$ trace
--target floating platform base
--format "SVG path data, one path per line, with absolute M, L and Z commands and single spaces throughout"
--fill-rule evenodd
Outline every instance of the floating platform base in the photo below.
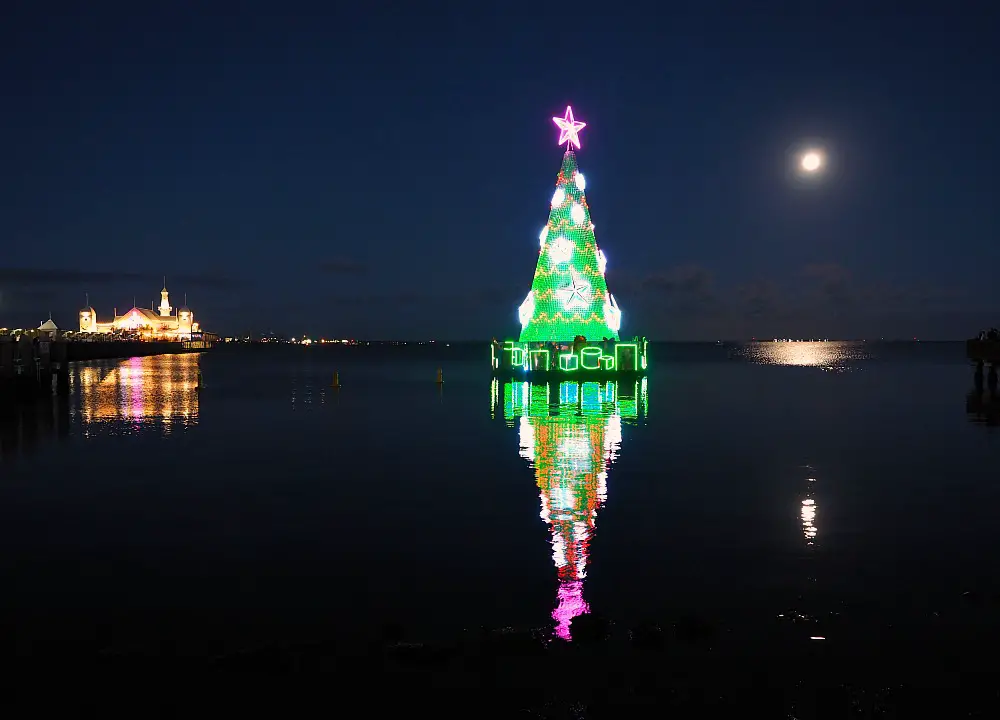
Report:
M 491 367 L 494 374 L 531 377 L 552 376 L 576 379 L 596 379 L 645 375 L 648 365 L 648 343 L 645 338 L 636 338 L 630 341 L 578 342 L 546 343 L 526 343 L 512 340 L 491 343 Z

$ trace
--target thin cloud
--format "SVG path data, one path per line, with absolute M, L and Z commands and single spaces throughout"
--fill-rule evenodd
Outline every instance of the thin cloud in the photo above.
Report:
M 208 288 L 231 288 L 242 287 L 248 284 L 246 280 L 228 275 L 222 272 L 203 271 L 198 273 L 180 273 L 166 276 L 167 283 L 178 286 L 194 286 Z
M 15 286 L 63 285 L 70 283 L 84 283 L 105 284 L 136 279 L 143 277 L 137 273 L 108 271 L 84 271 L 53 268 L 0 268 L 0 284 Z
M 319 271 L 330 274 L 361 274 L 366 273 L 368 269 L 366 265 L 356 261 L 344 258 L 336 258 L 319 263 Z
M 854 281 L 850 272 L 841 265 L 834 263 L 809 264 L 803 268 L 802 274 L 811 284 L 821 299 L 831 306 L 839 309 L 853 306 L 859 298 L 859 289 Z
M 462 308 L 489 306 L 510 301 L 510 295 L 497 288 L 487 288 L 482 290 L 465 293 L 432 293 L 410 290 L 393 293 L 380 293 L 338 294 L 329 297 L 330 303 L 351 306 L 370 305 L 374 306 L 395 305 L 425 307 L 429 305 L 449 304 Z
M 720 308 L 720 300 L 711 271 L 697 265 L 683 265 L 661 272 L 648 275 L 641 280 L 639 286 L 640 294 L 647 303 L 654 304 L 667 314 L 683 316 L 698 316 L 717 313 Z
M 11 287 L 68 286 L 72 285 L 93 287 L 136 281 L 148 282 L 155 284 L 162 281 L 162 276 L 126 271 L 93 271 L 55 268 L 0 268 L 0 285 Z M 168 279 L 172 284 L 205 287 L 232 287 L 243 285 L 243 281 L 219 272 L 204 271 L 196 273 L 180 273 L 168 275 Z
M 693 265 L 668 268 L 633 279 L 624 286 L 635 288 L 630 299 L 623 289 L 623 307 L 631 327 L 655 337 L 682 340 L 763 337 L 867 337 L 894 336 L 953 337 L 979 327 L 984 312 L 966 291 L 949 288 L 909 287 L 887 280 L 863 280 L 839 263 L 816 263 L 803 266 L 797 271 L 778 278 L 754 277 L 719 286 L 709 268 Z

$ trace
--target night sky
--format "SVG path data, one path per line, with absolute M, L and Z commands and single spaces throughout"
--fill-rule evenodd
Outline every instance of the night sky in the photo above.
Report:
M 3 154 L 0 271 L 0 326 L 35 326 L 51 312 L 57 323 L 73 329 L 86 292 L 102 318 L 156 300 L 165 274 L 174 306 L 187 300 L 206 329 L 227 333 L 258 331 L 367 338 L 476 339 L 517 332 L 516 308 L 529 289 L 562 153 L 551 118 L 570 104 L 586 127 L 578 156 L 600 245 L 608 257 L 608 283 L 624 313 L 622 334 L 674 340 L 787 336 L 964 338 L 1000 321 L 1000 127 L 997 92 L 1000 9 L 987 2 L 719 1 L 629 4 L 593 3 L 219 2 L 45 3 L 15 0 L 0 24 Z M 796 151 L 810 142 L 824 147 L 831 161 L 824 175 L 805 184 L 792 173 Z

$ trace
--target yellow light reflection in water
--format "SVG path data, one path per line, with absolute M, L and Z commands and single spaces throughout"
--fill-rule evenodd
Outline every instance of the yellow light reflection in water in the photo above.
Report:
M 850 361 L 870 357 L 862 342 L 836 342 L 830 341 L 818 342 L 777 341 L 752 343 L 744 347 L 743 352 L 748 359 L 756 363 L 777 365 L 819 367 L 830 369 L 841 367 Z
M 511 381 L 504 384 L 502 401 L 498 385 L 491 385 L 491 414 L 495 414 L 501 402 L 507 425 L 519 429 L 519 453 L 534 469 L 541 502 L 540 518 L 550 526 L 552 557 L 558 576 L 557 606 L 552 612 L 556 636 L 571 640 L 570 628 L 573 618 L 589 612 L 589 607 L 583 597 L 583 588 L 598 508 L 607 502 L 608 467 L 617 459 L 622 439 L 622 423 L 645 415 L 647 383 L 587 382 L 537 383 Z
M 200 354 L 192 353 L 131 358 L 110 364 L 87 365 L 78 369 L 77 379 L 79 388 L 79 412 L 84 422 L 89 425 L 118 422 L 155 423 L 162 426 L 164 433 L 169 433 L 174 425 L 196 425 L 198 417 L 197 373 Z
M 801 514 L 803 533 L 808 545 L 813 545 L 818 532 L 818 529 L 815 523 L 816 519 L 817 506 L 814 499 L 809 498 L 802 501 Z
M 800 514 L 803 534 L 807 544 L 811 546 L 815 544 L 815 541 L 818 534 L 818 528 L 816 523 L 818 507 L 814 498 L 812 497 L 814 485 L 816 479 L 812 477 L 806 479 L 809 485 L 809 488 L 806 497 L 801 504 Z

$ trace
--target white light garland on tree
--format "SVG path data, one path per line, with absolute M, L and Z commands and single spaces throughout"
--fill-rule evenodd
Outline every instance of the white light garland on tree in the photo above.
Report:
M 534 313 L 535 305 L 534 295 L 533 291 L 529 291 L 525 299 L 519 307 L 518 312 L 519 320 L 522 328 L 526 326 L 531 319 Z
M 615 332 L 620 331 L 622 314 L 613 295 L 612 296 L 609 292 L 605 300 L 604 309 L 605 320 L 610 329 Z
M 567 237 L 560 236 L 549 246 L 549 254 L 551 262 L 555 264 L 562 264 L 570 261 L 573 255 L 574 245 Z

